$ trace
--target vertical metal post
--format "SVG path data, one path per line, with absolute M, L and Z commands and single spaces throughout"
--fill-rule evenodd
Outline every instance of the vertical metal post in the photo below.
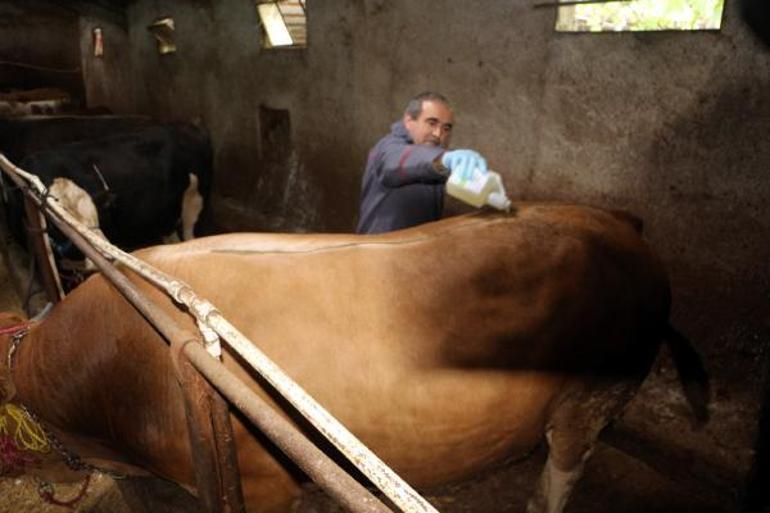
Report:
M 274 443 L 312 479 L 347 511 L 355 513 L 393 513 L 387 507 L 304 436 L 297 428 L 279 414 L 263 399 L 226 369 L 222 363 L 216 360 L 198 342 L 188 343 L 195 338 L 176 324 L 165 311 L 139 291 L 134 284 L 84 239 L 82 235 L 59 218 L 55 212 L 50 212 L 52 220 L 101 271 L 118 290 L 158 331 L 168 342 L 178 341 L 186 356 L 199 372 L 241 411 Z
M 45 229 L 45 219 L 37 206 L 29 197 L 25 195 L 24 202 L 27 221 L 27 234 L 29 246 L 37 264 L 47 300 L 52 303 L 57 303 L 65 296 L 63 291 L 52 253 Z
M 196 478 L 198 495 L 206 511 L 210 513 L 241 513 L 244 509 L 243 501 L 239 504 L 232 504 L 223 487 L 225 481 L 237 481 L 240 490 L 240 476 L 237 465 L 231 468 L 223 459 L 219 458 L 217 439 L 219 435 L 215 429 L 212 403 L 211 399 L 214 394 L 210 386 L 195 369 L 186 357 L 180 353 L 182 345 L 179 341 L 172 341 L 171 354 L 184 397 L 189 438 Z

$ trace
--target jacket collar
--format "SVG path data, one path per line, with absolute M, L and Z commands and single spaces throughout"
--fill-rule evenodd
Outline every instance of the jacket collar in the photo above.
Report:
M 414 142 L 406 128 L 403 122 L 403 120 L 399 120 L 391 125 L 391 135 L 399 138 L 404 140 L 409 144 L 414 144 Z

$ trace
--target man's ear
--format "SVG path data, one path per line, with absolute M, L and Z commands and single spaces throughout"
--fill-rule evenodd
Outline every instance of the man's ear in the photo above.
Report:
M 412 131 L 416 120 L 413 118 L 407 113 L 405 113 L 403 117 L 403 123 L 409 133 L 412 134 Z

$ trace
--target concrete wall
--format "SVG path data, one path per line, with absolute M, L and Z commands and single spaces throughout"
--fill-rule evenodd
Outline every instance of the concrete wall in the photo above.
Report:
M 128 9 L 129 26 L 120 60 L 84 64 L 90 99 L 121 111 L 177 119 L 201 118 L 213 135 L 216 171 L 212 229 L 346 231 L 355 226 L 360 177 L 368 149 L 400 114 L 407 97 L 427 88 L 444 92 L 457 106 L 455 146 L 477 148 L 502 174 L 516 199 L 557 199 L 627 209 L 645 218 L 645 234 L 670 269 L 674 294 L 673 323 L 701 347 L 714 380 L 714 419 L 704 430 L 694 431 L 686 423 L 686 409 L 665 357 L 624 419 L 624 425 L 685 462 L 682 472 L 717 484 L 731 501 L 739 494 L 752 461 L 758 405 L 768 371 L 770 256 L 770 181 L 765 177 L 770 163 L 770 54 L 755 41 L 738 19 L 736 1 L 728 0 L 721 32 L 578 35 L 553 33 L 554 10 L 532 8 L 530 0 L 489 0 L 470 9 L 466 1 L 420 2 L 409 0 L 309 0 L 309 48 L 303 51 L 260 49 L 255 5 L 247 0 L 139 0 Z M 175 17 L 178 53 L 160 57 L 146 26 L 161 15 Z M 259 116 L 287 109 L 291 130 L 267 131 Z M 281 141 L 280 152 L 271 141 Z
M 137 109 L 133 81 L 134 76 L 131 65 L 131 55 L 127 29 L 113 21 L 98 17 L 92 14 L 86 14 L 79 18 L 79 48 L 82 59 L 82 67 L 89 108 L 107 107 L 116 114 L 131 114 Z M 103 56 L 94 57 L 94 39 L 93 32 L 95 28 L 101 28 L 103 41 Z

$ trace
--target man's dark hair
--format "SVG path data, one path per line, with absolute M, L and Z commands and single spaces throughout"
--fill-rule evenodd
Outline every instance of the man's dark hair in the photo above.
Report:
M 422 105 L 424 101 L 437 101 L 442 103 L 451 109 L 451 105 L 447 99 L 442 95 L 438 93 L 430 91 L 426 91 L 417 95 L 409 101 L 404 112 L 407 114 L 413 119 L 417 119 L 420 115 L 422 111 Z

